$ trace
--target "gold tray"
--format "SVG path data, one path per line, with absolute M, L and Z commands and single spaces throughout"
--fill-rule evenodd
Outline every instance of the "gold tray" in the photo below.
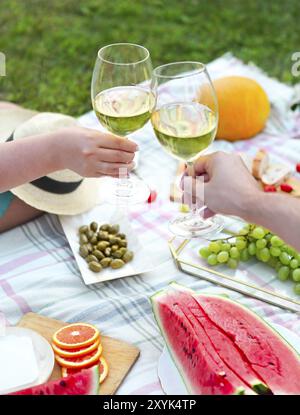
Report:
M 179 270 L 185 273 L 205 280 L 217 285 L 257 299 L 266 303 L 291 311 L 295 312 L 300 314 L 300 302 L 289 295 L 287 290 L 292 288 L 290 287 L 286 287 L 287 294 L 285 295 L 271 289 L 265 288 L 257 284 L 252 283 L 246 279 L 239 278 L 239 275 L 245 274 L 245 271 L 235 270 L 235 274 L 239 274 L 233 276 L 217 270 L 212 267 L 202 265 L 199 257 L 199 263 L 186 258 L 184 254 L 185 254 L 194 240 L 184 240 L 173 237 L 168 243 L 172 255 Z M 201 244 L 198 239 L 196 241 L 199 250 Z M 279 282 L 284 287 L 287 282 Z M 266 265 L 261 264 L 262 267 L 266 267 Z M 272 273 L 272 268 L 268 271 Z

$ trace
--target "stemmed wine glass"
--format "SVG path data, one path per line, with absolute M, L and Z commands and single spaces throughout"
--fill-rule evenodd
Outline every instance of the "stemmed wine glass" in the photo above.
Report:
M 155 105 L 151 116 L 151 120 L 154 132 L 159 142 L 166 151 L 178 160 L 184 161 L 187 165 L 189 175 L 194 177 L 194 162 L 209 146 L 215 138 L 218 122 L 218 105 L 215 91 L 205 65 L 199 62 L 186 61 L 167 64 L 155 68 L 153 72 L 151 88 L 156 98 Z M 180 216 L 169 223 L 169 228 L 175 235 L 187 238 L 202 236 L 222 229 L 222 220 L 217 216 L 204 220 L 200 213 L 205 207 L 204 205 L 199 211 L 194 204 L 190 213 Z M 201 189 L 203 190 L 203 180 L 199 180 Z
M 109 131 L 124 138 L 143 127 L 150 118 L 150 110 L 153 103 L 152 94 L 150 90 L 150 85 L 152 73 L 152 65 L 149 51 L 142 46 L 129 43 L 118 43 L 106 46 L 100 49 L 98 53 L 93 73 L 91 87 L 91 94 L 92 104 L 96 115 L 101 124 Z M 120 201 L 131 204 L 147 200 L 150 191 L 147 185 L 141 180 L 137 178 L 129 178 L 126 168 L 117 179 L 110 179 L 106 199 L 113 202 Z

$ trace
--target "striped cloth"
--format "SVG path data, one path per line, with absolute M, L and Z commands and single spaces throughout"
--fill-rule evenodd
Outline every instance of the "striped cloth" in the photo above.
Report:
M 157 268 L 146 274 L 85 287 L 58 218 L 52 215 L 46 215 L 30 223 L 8 232 L 0 236 L 0 311 L 4 313 L 7 324 L 16 324 L 23 314 L 32 311 L 46 316 L 71 322 L 85 321 L 96 325 L 104 334 L 133 343 L 141 349 L 141 356 L 119 389 L 118 394 L 163 394 L 157 374 L 157 365 L 164 343 L 152 315 L 149 297 L 155 292 L 166 286 L 170 281 L 175 280 L 194 289 L 209 291 L 216 289 L 212 284 L 184 274 L 177 270 L 171 257 L 166 242 L 170 237 L 166 222 L 174 215 L 164 194 L 159 193 L 159 198 L 151 207 L 147 205 L 139 206 L 129 212 L 133 228 L 143 237 L 143 243 L 150 247 L 154 252 Z M 247 66 L 229 54 L 209 64 L 209 70 L 213 77 L 231 73 L 245 74 L 254 77 L 265 86 L 275 109 L 265 132 L 254 139 L 249 141 L 232 144 L 221 142 L 215 143 L 215 148 L 243 151 L 253 154 L 259 148 L 263 147 L 270 151 L 276 159 L 293 164 L 300 161 L 300 141 L 288 138 L 289 133 L 300 127 L 288 116 L 282 117 L 282 107 L 291 99 L 293 92 L 291 88 L 269 78 L 252 65 Z M 152 188 L 159 188 L 162 175 L 169 183 L 173 179 L 177 163 L 164 153 L 154 138 L 152 128 L 148 126 L 137 134 L 141 150 L 141 154 L 138 172 Z M 274 323 L 280 324 L 296 333 L 300 331 L 300 321 L 297 315 L 230 291 L 230 296 L 237 299 Z M 79 119 L 83 125 L 94 127 L 98 126 L 93 114 L 89 113 Z

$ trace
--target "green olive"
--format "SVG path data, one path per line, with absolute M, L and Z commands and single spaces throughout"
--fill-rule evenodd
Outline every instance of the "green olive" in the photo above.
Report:
M 119 246 L 117 245 L 112 245 L 111 247 L 111 251 L 114 252 L 118 250 L 119 248 Z
M 99 243 L 98 241 L 97 248 L 98 250 L 103 251 L 109 246 L 109 242 L 105 241 L 100 241 Z
M 125 247 L 126 249 L 127 245 L 127 241 L 125 240 L 120 240 L 119 245 L 121 247 Z
M 99 260 L 103 259 L 104 258 L 105 258 L 104 254 L 100 251 L 97 249 L 98 250 L 94 250 L 92 254 Z
M 117 244 L 116 243 L 118 239 L 115 235 L 109 235 L 109 241 L 111 245 Z
M 109 236 L 108 232 L 104 231 L 100 231 L 98 234 L 98 238 L 101 242 L 101 240 L 107 241 L 109 240 Z
M 91 271 L 96 272 L 100 272 L 102 269 L 102 267 L 100 263 L 93 261 L 91 262 L 89 262 L 88 266 Z
M 123 247 L 119 248 L 119 250 L 122 255 L 122 256 L 127 252 L 127 248 Z
M 110 231 L 109 233 L 113 234 L 117 234 L 119 232 L 120 228 L 120 226 L 116 224 L 117 225 L 114 225 L 110 226 Z
M 133 258 L 134 257 L 134 253 L 132 251 L 128 250 L 122 257 L 122 260 L 126 263 L 130 262 Z
M 120 250 L 118 250 L 114 252 L 113 251 L 112 256 L 114 258 L 122 258 L 122 252 L 121 254 Z
M 108 267 L 111 263 L 112 262 L 112 258 L 106 257 L 102 259 L 101 259 L 100 263 L 103 268 L 104 268 Z
M 88 256 L 89 252 L 88 247 L 85 245 L 81 245 L 79 249 L 79 252 L 82 257 L 85 258 Z
M 86 233 L 89 229 L 88 230 L 88 226 L 84 225 L 79 228 L 79 233 L 82 234 Z
M 86 234 L 89 241 L 93 238 L 94 234 L 94 233 L 92 230 L 88 230 L 88 232 Z
M 116 236 L 121 239 L 126 239 L 126 235 L 123 233 L 118 233 Z
M 90 225 L 90 229 L 94 232 L 96 232 L 98 230 L 98 226 L 97 222 L 93 221 Z
M 81 233 L 79 238 L 80 244 L 84 244 L 88 243 L 88 239 L 85 233 Z
M 94 249 L 93 245 L 90 243 L 86 244 L 86 245 L 88 249 L 89 253 L 91 253 Z
M 119 259 L 113 259 L 110 264 L 111 268 L 113 269 L 117 269 L 123 267 L 125 264 L 123 260 Z
M 109 227 L 109 224 L 104 224 L 100 226 L 100 230 L 103 231 L 108 231 Z
M 98 258 L 95 256 L 91 254 L 87 256 L 86 259 L 87 262 L 98 262 Z
M 111 255 L 111 249 L 112 248 L 108 247 L 104 250 L 104 254 L 108 257 L 112 256 Z
M 98 241 L 97 237 L 94 233 L 94 236 L 90 239 L 90 243 L 94 245 L 97 245 Z

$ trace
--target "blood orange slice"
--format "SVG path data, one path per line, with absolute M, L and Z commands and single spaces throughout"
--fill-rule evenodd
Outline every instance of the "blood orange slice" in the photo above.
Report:
M 55 355 L 56 360 L 59 365 L 64 367 L 67 368 L 81 369 L 94 365 L 99 361 L 101 354 L 102 350 L 102 346 L 100 345 L 97 349 L 90 353 L 86 355 L 72 358 L 62 357 L 58 355 Z
M 83 348 L 77 349 L 73 349 L 65 350 L 60 348 L 54 343 L 52 343 L 52 347 L 54 351 L 57 355 L 61 357 L 74 358 L 87 355 L 88 354 L 95 350 L 100 346 L 102 350 L 102 347 L 100 343 L 100 336 L 94 343 L 89 346 Z
M 100 373 L 99 382 L 100 384 L 105 380 L 107 376 L 109 371 L 107 362 L 103 356 L 100 357 L 99 366 L 99 375 Z
M 54 334 L 52 339 L 54 344 L 60 348 L 68 350 L 71 349 L 78 349 L 89 346 L 95 342 L 100 336 L 99 330 L 94 326 L 89 324 L 83 323 L 75 323 L 63 327 Z
M 99 376 L 100 374 L 99 380 L 100 385 L 105 380 L 107 376 L 109 371 L 107 362 L 103 356 L 101 356 L 98 364 L 99 366 Z M 61 371 L 62 375 L 62 377 L 66 377 L 72 374 L 80 373 L 79 372 L 83 369 L 73 369 L 62 367 Z

